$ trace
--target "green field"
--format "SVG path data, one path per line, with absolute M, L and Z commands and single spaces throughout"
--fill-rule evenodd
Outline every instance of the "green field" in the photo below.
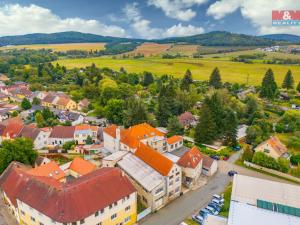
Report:
M 149 71 L 158 75 L 168 74 L 181 78 L 187 69 L 191 70 L 194 79 L 199 80 L 207 80 L 215 67 L 219 67 L 223 82 L 231 82 L 246 83 L 248 78 L 249 84 L 256 85 L 260 84 L 263 76 L 268 68 L 272 68 L 274 72 L 276 80 L 280 86 L 288 69 L 292 70 L 294 77 L 296 83 L 300 81 L 300 66 L 294 65 L 270 65 L 258 63 L 254 64 L 248 64 L 237 62 L 232 62 L 227 60 L 214 58 L 190 59 L 192 58 L 178 59 L 145 58 L 137 59 L 114 59 L 106 57 L 99 57 L 97 58 L 67 59 L 57 60 L 54 64 L 58 63 L 69 68 L 77 67 L 81 68 L 82 67 L 88 66 L 94 63 L 99 67 L 108 67 L 118 71 L 122 66 L 126 71 L 139 73 L 145 71 Z

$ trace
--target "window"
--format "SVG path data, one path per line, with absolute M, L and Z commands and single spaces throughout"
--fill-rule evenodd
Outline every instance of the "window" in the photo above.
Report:
M 129 211 L 131 207 L 129 206 L 128 205 L 125 209 L 125 211 Z
M 104 213 L 104 209 L 101 209 L 100 213 L 103 214 Z
M 40 222 L 39 224 L 41 225 L 45 225 L 44 224 Z
M 21 210 L 21 214 L 24 215 L 25 215 L 25 212 Z
M 72 225 L 77 225 L 77 222 L 72 222 Z
M 169 186 L 172 186 L 173 185 L 173 181 L 172 180 L 169 184 Z
M 114 214 L 111 216 L 111 220 L 114 220 L 117 216 L 116 212 L 115 214 Z
M 80 219 L 80 224 L 84 224 L 85 222 L 85 220 L 83 218 L 81 221 Z
M 270 150 L 266 149 L 264 149 L 265 154 L 266 153 L 270 153 Z
M 179 172 L 177 172 L 176 175 L 177 176 L 181 173 Z
M 98 225 L 102 225 L 102 222 L 98 223 L 96 224 Z
M 169 179 L 173 179 L 173 175 L 169 177 Z
M 109 209 L 113 208 L 112 207 L 112 205 L 109 205 Z
M 33 217 L 31 217 L 31 219 L 34 223 L 35 222 L 35 218 Z
M 130 221 L 131 220 L 131 216 L 130 216 L 126 218 L 125 218 L 124 222 L 126 223 Z
M 99 214 L 98 210 L 95 214 L 95 216 L 96 218 Z
M 176 193 L 180 191 L 180 187 L 177 187 L 175 190 Z
M 163 191 L 163 187 L 160 188 L 155 191 L 155 194 L 157 195 Z
M 114 206 L 117 206 L 119 204 L 116 202 L 114 202 Z
M 178 178 L 180 177 L 176 178 L 176 182 L 179 182 L 180 178 Z

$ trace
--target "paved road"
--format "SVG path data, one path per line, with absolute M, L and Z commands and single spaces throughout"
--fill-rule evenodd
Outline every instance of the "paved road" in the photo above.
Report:
M 228 162 L 224 161 L 219 161 L 219 168 L 217 174 L 203 187 L 195 191 L 191 191 L 177 199 L 165 207 L 160 210 L 156 213 L 149 216 L 142 220 L 139 224 L 144 225 L 177 225 L 181 222 L 186 218 L 190 216 L 201 208 L 205 207 L 210 200 L 212 195 L 218 193 L 218 194 L 224 191 L 227 185 L 228 185 L 232 178 L 228 177 L 227 172 L 230 170 L 234 170 L 241 174 L 254 177 L 276 181 L 284 182 L 289 183 L 288 181 L 284 180 L 264 174 L 242 167 L 238 166 L 232 163 L 238 158 L 240 153 L 238 153 L 228 160 Z

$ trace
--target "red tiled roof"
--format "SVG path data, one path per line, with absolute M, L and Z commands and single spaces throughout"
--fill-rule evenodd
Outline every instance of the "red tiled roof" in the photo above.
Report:
M 127 177 L 123 175 L 120 169 L 116 168 L 103 168 L 95 171 L 72 181 L 70 183 L 62 184 L 55 180 L 50 178 L 37 178 L 28 174 L 16 166 L 11 164 L 5 171 L 0 178 L 0 186 L 14 205 L 16 205 L 16 199 L 21 201 L 59 223 L 69 223 L 83 219 L 127 196 L 135 192 L 135 189 Z
M 50 135 L 50 138 L 73 138 L 74 136 L 75 126 L 55 126 L 55 128 L 54 126 Z
M 48 96 L 44 96 L 46 97 L 41 101 L 45 102 L 52 103 L 55 99 L 57 97 L 51 94 L 46 95 Z
M 16 120 L 12 120 L 11 122 L 10 120 L 3 131 L 2 136 L 3 136 L 7 137 L 5 136 L 9 135 L 9 137 L 14 138 L 16 138 L 20 133 L 23 128 L 23 123 L 20 122 Z
M 188 151 L 181 157 L 177 163 L 180 166 L 187 168 L 191 168 L 193 169 L 197 167 L 198 165 L 203 159 L 202 155 L 199 150 L 195 145 L 193 148 L 192 148 Z
M 167 143 L 169 144 L 173 144 L 178 142 L 183 141 L 183 137 L 181 136 L 175 135 L 167 139 Z
M 141 142 L 135 153 L 135 155 L 139 158 L 158 172 L 164 176 L 167 176 L 172 168 L 173 166 L 173 162 L 160 153 L 156 151 L 150 147 L 142 143 Z
M 78 173 L 78 174 L 83 175 L 87 174 L 95 170 L 96 169 L 96 165 L 79 157 L 76 157 L 72 162 L 70 166 L 70 169 Z
M 20 134 L 21 137 L 29 138 L 33 140 L 34 141 L 36 139 L 40 132 L 40 129 L 33 126 L 35 125 L 31 124 L 29 125 L 25 125 L 22 130 Z
M 52 161 L 48 163 L 32 169 L 27 171 L 30 175 L 41 177 L 48 177 L 53 178 L 59 180 L 65 177 L 65 173 L 61 170 L 57 163 L 56 163 L 53 161 Z

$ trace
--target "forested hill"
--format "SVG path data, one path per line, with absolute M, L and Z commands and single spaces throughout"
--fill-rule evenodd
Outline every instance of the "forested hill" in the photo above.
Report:
M 97 42 L 113 43 L 144 42 L 149 41 L 140 39 L 121 38 L 82 33 L 78 32 L 60 32 L 62 33 L 42 34 L 31 34 L 14 36 L 10 36 L 0 37 L 0 46 L 13 45 L 43 44 L 70 43 Z M 241 34 L 236 34 L 228 32 L 218 31 L 186 37 L 178 37 L 156 40 L 149 40 L 153 42 L 162 43 L 178 43 L 197 44 L 207 46 L 268 46 L 277 43 L 273 40 L 267 39 L 259 37 Z
M 259 37 L 242 34 L 238 34 L 222 31 L 216 31 L 208 33 L 191 36 L 183 37 L 168 38 L 163 40 L 158 40 L 158 42 L 163 43 L 178 43 L 182 42 L 192 44 L 197 44 L 207 46 L 267 46 L 275 44 L 275 41 Z
M 263 38 L 276 41 L 284 41 L 296 43 L 300 43 L 300 36 L 288 34 L 269 34 L 271 35 L 266 35 L 260 36 Z
M 62 32 L 58 33 L 46 34 L 39 33 L 23 35 L 13 36 L 8 36 L 0 37 L 0 46 L 13 45 L 19 45 L 40 44 L 48 44 L 71 43 L 90 43 L 103 42 L 105 43 L 118 42 L 139 41 L 136 39 L 131 39 L 114 37 L 91 34 L 76 32 L 70 31 L 72 32 Z

